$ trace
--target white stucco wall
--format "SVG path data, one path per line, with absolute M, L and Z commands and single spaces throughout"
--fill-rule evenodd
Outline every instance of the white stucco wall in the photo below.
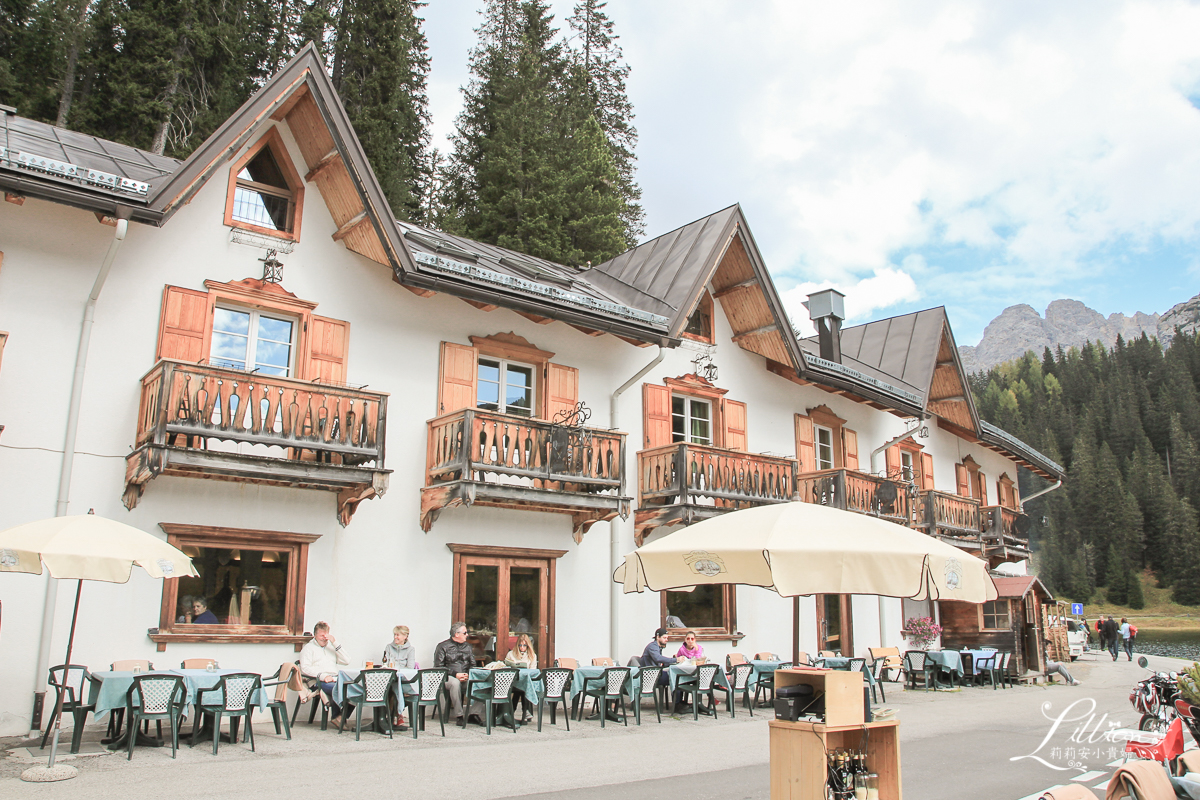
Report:
M 162 229 L 132 224 L 98 305 L 82 402 L 70 513 L 95 512 L 159 534 L 162 521 L 319 534 L 309 553 L 304 629 L 324 618 L 355 661 L 378 656 L 394 624 L 408 624 L 421 662 L 429 662 L 451 619 L 452 557 L 447 542 L 567 550 L 557 564 L 556 653 L 586 662 L 596 655 L 614 655 L 622 662 L 641 651 L 659 622 L 659 597 L 653 593 L 620 597 L 618 653 L 609 653 L 610 531 L 616 529 L 621 554 L 634 550 L 632 520 L 595 524 L 579 546 L 572 541 L 568 515 L 480 507 L 446 509 L 427 534 L 418 526 L 428 420 L 435 415 L 440 342 L 511 331 L 556 354 L 553 361 L 580 368 L 580 397 L 593 411 L 592 426 L 608 427 L 610 393 L 654 357 L 655 349 L 634 347 L 611 336 L 590 337 L 560 322 L 541 326 L 502 308 L 486 313 L 445 294 L 420 299 L 394 282 L 388 269 L 344 249 L 329 237 L 337 229 L 314 185 L 306 192 L 302 240 L 285 261 L 283 287 L 301 298 L 319 303 L 316 314 L 350 321 L 348 381 L 389 393 L 386 466 L 394 471 L 387 496 L 363 502 L 345 530 L 336 523 L 334 493 L 165 476 L 151 481 L 133 512 L 121 506 L 125 461 L 135 436 L 141 377 L 153 364 L 164 283 L 202 290 L 204 279 L 225 282 L 260 276 L 262 251 L 230 243 L 223 221 L 227 172 L 223 169 Z M 84 302 L 114 231 L 86 212 L 31 199 L 22 206 L 0 204 L 0 329 L 11 332 L 0 375 L 0 487 L 0 529 L 53 515 L 75 352 Z M 145 631 L 158 625 L 162 586 L 136 569 L 128 585 L 85 583 L 73 661 L 101 669 L 116 659 L 147 658 L 168 668 L 189 657 L 214 657 L 223 664 L 269 673 L 297 657 L 291 645 L 173 644 L 159 653 Z M 794 414 L 825 404 L 857 431 L 863 470 L 872 448 L 905 430 L 905 421 L 811 386 L 800 387 L 766 371 L 764 359 L 737 347 L 718 300 L 715 316 L 717 385 L 748 406 L 749 451 L 794 456 Z M 5 625 L 0 646 L 0 736 L 28 730 L 46 577 L 8 574 L 0 576 Z M 738 586 L 738 626 L 745 639 L 704 643 L 710 655 L 721 659 L 729 651 L 791 653 L 792 602 L 766 590 Z M 934 454 L 937 488 L 954 492 L 953 464 L 969 452 L 993 481 L 1002 472 L 1016 473 L 1010 461 L 932 426 L 926 449 Z M 636 497 L 636 453 L 642 438 L 642 392 L 637 384 L 620 398 L 620 427 L 628 433 L 628 494 Z M 853 598 L 855 653 L 881 643 L 880 602 L 874 597 Z M 51 664 L 62 662 L 75 586 L 59 585 Z M 692 371 L 694 351 L 672 350 L 643 381 L 657 383 Z M 816 615 L 812 598 L 801 599 L 801 649 L 816 650 Z M 884 600 L 883 643 L 900 646 L 900 602 Z M 303 162 L 285 125 L 280 127 L 295 164 Z

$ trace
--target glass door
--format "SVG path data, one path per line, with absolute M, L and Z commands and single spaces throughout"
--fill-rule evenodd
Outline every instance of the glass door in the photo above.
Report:
M 519 634 L 527 635 L 538 657 L 538 667 L 548 667 L 553 661 L 553 643 L 550 628 L 552 613 L 552 599 L 550 589 L 550 562 L 540 559 L 495 558 L 463 554 L 460 561 L 454 601 L 455 618 L 464 620 L 468 629 L 468 640 L 474 651 L 477 662 L 483 664 L 501 660 L 515 647 Z
M 851 657 L 853 653 L 851 637 L 850 595 L 827 594 L 825 595 L 816 595 L 816 605 L 818 629 L 818 651 L 833 651 L 845 657 Z

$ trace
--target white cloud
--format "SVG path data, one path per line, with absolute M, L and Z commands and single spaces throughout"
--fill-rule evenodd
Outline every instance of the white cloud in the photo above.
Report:
M 887 267 L 875 271 L 871 276 L 863 278 L 852 284 L 805 282 L 781 293 L 781 299 L 794 324 L 806 335 L 815 335 L 815 329 L 803 304 L 809 294 L 830 287 L 844 293 L 847 324 L 856 324 L 869 320 L 877 311 L 900 303 L 916 301 L 920 296 L 915 282 L 908 272 L 898 269 Z M 919 268 L 919 257 L 911 257 L 905 264 Z

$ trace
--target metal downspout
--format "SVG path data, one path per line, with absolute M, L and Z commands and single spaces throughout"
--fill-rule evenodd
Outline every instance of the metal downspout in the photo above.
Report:
M 95 309 L 116 255 L 127 234 L 129 209 L 119 207 L 117 214 L 116 229 L 96 277 L 83 313 L 67 419 L 55 516 L 66 516 L 69 507 L 71 483 L 82 394 L 91 334 L 95 318 Z M 31 736 L 40 730 L 42 713 L 47 686 L 51 642 L 57 594 L 57 579 L 47 576 L 35 685 L 34 709 L 31 721 Z
M 1063 483 L 1062 479 L 1058 479 L 1054 484 L 1025 497 L 1019 498 L 1019 505 L 1023 508 L 1025 503 L 1028 501 L 1049 493 L 1061 487 Z
M 621 558 L 620 527 L 615 517 L 610 524 L 610 652 L 613 659 L 617 659 L 619 640 L 619 603 L 622 587 L 611 579 L 611 577 L 620 566 Z M 662 345 L 658 345 L 657 356 L 612 393 L 610 404 L 610 428 L 616 430 L 619 426 L 619 399 L 622 394 L 663 360 L 666 352 Z M 627 464 L 621 467 L 627 469 Z

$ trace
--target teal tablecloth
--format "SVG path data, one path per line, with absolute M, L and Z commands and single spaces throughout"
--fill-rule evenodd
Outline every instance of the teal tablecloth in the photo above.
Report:
M 362 696 L 362 687 L 354 683 L 361 674 L 361 670 L 340 670 L 338 675 L 333 694 L 333 700 L 340 705 L 346 700 L 352 702 Z M 399 702 L 402 692 L 405 698 L 417 695 L 419 691 L 415 685 L 404 681 L 411 681 L 417 676 L 417 669 L 396 669 L 398 680 L 393 690 Z
M 95 716 L 99 717 L 114 709 L 125 709 L 128 691 L 133 684 L 134 672 L 130 671 L 92 673 L 101 683 L 97 698 Z M 160 670 L 136 674 L 178 676 L 183 678 L 186 691 L 185 704 L 194 704 L 197 690 L 214 687 L 223 675 L 245 673 L 245 670 L 221 669 L 210 672 L 206 670 L 180 670 Z M 267 691 L 257 690 L 251 701 L 261 710 L 265 710 L 268 703 Z M 218 698 L 214 695 L 206 695 L 205 702 L 215 702 Z
M 668 675 L 669 688 L 674 691 L 680 679 L 690 679 L 696 674 L 698 667 L 693 664 L 687 665 L 679 664 L 669 666 Z M 730 685 L 726 676 L 719 666 L 714 679 L 714 685 L 724 689 L 729 689 Z
M 592 681 L 588 687 L 594 689 L 600 685 L 599 679 L 608 667 L 598 666 L 580 666 L 574 670 L 570 693 L 571 698 L 578 694 L 583 692 L 587 681 Z M 630 673 L 625 689 L 626 693 L 631 697 L 636 696 L 639 686 L 640 667 L 630 667 Z
M 964 674 L 964 670 L 960 653 L 952 650 L 935 651 L 926 652 L 927 659 L 937 665 L 941 670 L 954 673 L 958 678 L 962 678 Z
M 515 689 L 524 693 L 528 701 L 533 705 L 537 705 L 542 691 L 542 679 L 541 670 L 521 668 L 518 672 Z M 486 690 L 478 685 L 490 679 L 490 670 L 479 668 L 471 668 L 468 679 L 473 683 L 471 691 L 473 700 L 483 699 L 486 695 Z
M 749 681 L 750 689 L 756 689 L 760 675 L 772 674 L 783 664 L 788 662 L 781 661 L 753 660 L 751 662 L 753 669 Z

